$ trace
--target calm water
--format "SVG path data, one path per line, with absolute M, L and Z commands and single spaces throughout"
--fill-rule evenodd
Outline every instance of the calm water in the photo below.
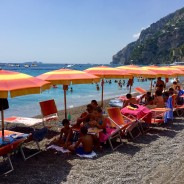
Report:
M 45 91 L 41 94 L 35 95 L 29 95 L 12 98 L 9 98 L 9 109 L 5 111 L 5 117 L 16 115 L 14 116 L 24 116 L 31 117 L 40 114 L 39 100 L 40 101 L 51 99 L 55 99 L 57 106 L 58 110 L 64 109 L 64 104 L 63 91 L 62 86 L 58 86 L 58 88 L 53 88 L 49 90 Z M 67 91 L 67 107 L 68 109 L 89 103 L 92 99 L 96 99 L 97 101 L 101 101 L 101 90 L 99 91 L 96 90 L 96 84 L 81 84 L 79 85 L 72 85 L 73 92 Z M 20 67 L 6 66 L 2 66 L 3 69 L 9 70 L 13 70 L 19 72 L 25 73 L 34 76 L 36 76 L 49 71 L 58 69 L 68 66 L 65 64 L 39 64 L 35 67 L 26 68 L 20 63 Z M 118 88 L 118 84 L 113 81 L 116 79 L 112 79 L 112 84 L 105 83 L 104 92 L 104 99 L 107 99 L 119 96 L 120 95 L 125 94 L 129 91 L 126 87 L 127 79 L 125 79 L 125 86 L 121 89 Z M 149 88 L 150 84 L 150 81 L 138 82 L 136 78 L 134 81 L 134 86 L 132 89 L 133 92 L 135 87 L 139 86 L 145 88 Z M 96 66 L 97 65 L 85 64 L 76 64 L 69 69 L 84 70 L 90 67 Z

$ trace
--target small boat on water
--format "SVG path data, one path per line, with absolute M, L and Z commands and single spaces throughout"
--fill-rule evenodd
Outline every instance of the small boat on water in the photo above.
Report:
M 69 64 L 66 66 L 66 68 L 70 68 L 74 65 L 70 64 Z
M 24 65 L 25 68 L 29 68 L 31 66 L 27 64 Z
M 37 66 L 34 62 L 33 64 L 32 62 L 31 67 L 37 67 Z

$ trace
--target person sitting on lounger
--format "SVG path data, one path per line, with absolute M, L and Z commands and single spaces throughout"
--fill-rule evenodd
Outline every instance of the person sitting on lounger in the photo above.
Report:
M 162 92 L 159 90 L 158 89 L 155 93 L 154 100 L 153 101 L 153 105 L 156 105 L 157 108 L 163 108 L 165 106 L 164 101 L 164 97 L 163 99 Z
M 98 104 L 96 100 L 91 100 L 91 104 L 93 107 L 94 108 L 98 107 Z
M 133 96 L 131 94 L 127 94 L 126 96 L 127 100 L 124 101 L 123 106 L 124 107 L 128 106 L 130 103 L 133 104 L 137 104 L 138 103 L 135 97 L 131 97 Z
M 89 122 L 90 126 L 93 127 L 97 127 L 98 129 L 102 129 L 104 130 L 100 132 L 99 135 L 99 140 L 102 144 L 103 143 L 107 140 L 111 133 L 114 129 L 110 127 L 110 121 L 109 119 L 104 117 L 102 113 L 102 109 L 99 107 L 98 107 L 94 109 L 94 117 L 95 119 Z
M 86 112 L 82 113 L 80 117 L 78 118 L 76 124 L 72 127 L 80 127 L 80 125 L 83 121 L 83 125 L 84 124 L 88 123 L 93 116 L 93 106 L 90 104 L 88 104 L 87 107 Z
M 69 150 L 74 153 L 74 152 L 78 154 L 90 154 L 93 150 L 94 145 L 93 140 L 93 139 L 92 135 L 87 134 L 88 132 L 87 128 L 84 126 L 83 125 L 80 129 L 80 136 L 78 140 L 75 144 L 76 145 L 72 145 L 68 147 Z M 81 146 L 79 145 L 82 144 Z
M 151 94 L 152 93 L 148 91 L 145 95 L 144 93 L 140 98 L 140 101 L 145 105 L 153 105 L 153 98 Z

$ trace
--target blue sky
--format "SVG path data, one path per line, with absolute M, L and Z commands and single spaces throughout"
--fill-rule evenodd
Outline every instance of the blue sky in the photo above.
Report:
M 184 7 L 184 0 L 0 0 L 0 62 L 14 62 L 39 61 L 47 63 L 108 63 L 112 61 L 112 56 L 129 43 L 136 40 L 141 30 L 142 29 L 147 27 L 152 23 L 180 8 Z

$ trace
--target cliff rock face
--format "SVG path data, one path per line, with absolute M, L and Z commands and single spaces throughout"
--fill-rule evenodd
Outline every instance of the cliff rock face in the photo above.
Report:
M 156 64 L 168 64 L 174 61 L 184 61 L 184 8 L 183 8 L 171 14 L 150 25 L 150 27 L 142 31 L 138 40 L 129 44 L 124 48 L 114 55 L 111 64 L 120 64 L 124 65 L 129 64 L 137 64 L 141 65 Z

